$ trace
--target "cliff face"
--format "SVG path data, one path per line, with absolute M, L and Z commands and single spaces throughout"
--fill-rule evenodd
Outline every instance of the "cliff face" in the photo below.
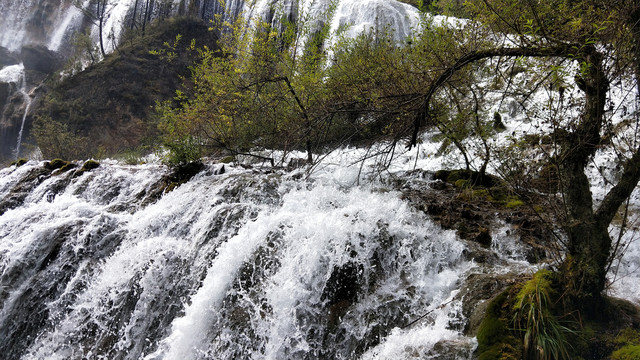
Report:
M 114 52 L 103 61 L 95 64 L 74 76 L 66 79 L 59 84 L 46 87 L 42 98 L 33 114 L 36 121 L 52 121 L 66 124 L 71 132 L 79 136 L 88 138 L 90 143 L 85 156 L 95 156 L 98 151 L 110 156 L 125 149 L 138 147 L 145 138 L 153 135 L 156 129 L 153 119 L 155 102 L 172 98 L 182 82 L 181 78 L 189 75 L 189 67 L 197 57 L 197 52 L 186 50 L 193 38 L 199 46 L 215 47 L 215 34 L 209 30 L 204 22 L 193 19 L 182 18 L 169 20 L 158 25 L 145 37 L 135 40 L 133 44 L 123 44 L 118 52 Z M 176 50 L 179 56 L 170 62 L 161 56 L 151 54 L 149 51 L 163 49 L 163 42 L 173 42 L 179 33 L 182 37 Z M 57 155 L 44 153 L 44 157 Z

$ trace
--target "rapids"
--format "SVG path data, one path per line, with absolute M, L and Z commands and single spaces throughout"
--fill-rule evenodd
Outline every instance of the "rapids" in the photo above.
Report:
M 192 179 L 169 192 L 157 191 L 169 172 L 165 166 L 153 164 L 131 166 L 108 160 L 93 171 L 49 170 L 44 162 L 33 162 L 0 170 L 0 299 L 0 352 L 8 359 L 388 359 L 414 357 L 436 359 L 470 359 L 476 339 L 463 334 L 469 320 L 463 310 L 471 277 L 531 273 L 537 267 L 524 261 L 523 248 L 507 224 L 496 223 L 492 262 L 475 262 L 473 244 L 457 238 L 455 232 L 442 229 L 400 196 L 405 189 L 423 191 L 433 182 L 429 171 L 399 171 L 373 179 L 368 171 L 347 164 L 363 154 L 357 149 L 345 149 L 332 153 L 307 177 L 304 171 L 210 163 Z M 638 247 L 635 241 L 617 270 L 626 283 L 616 282 L 613 293 L 639 303 L 637 290 L 627 286 L 637 281 Z M 423 157 L 417 162 L 427 169 L 442 165 Z M 399 177 L 405 180 L 401 190 L 392 185 Z M 405 154 L 407 164 L 415 163 Z
M 499 264 L 492 268 L 477 264 L 466 255 L 468 246 L 451 231 L 443 230 L 400 198 L 400 192 L 378 181 L 354 186 L 359 168 L 330 165 L 301 180 L 303 173 L 225 165 L 211 164 L 188 182 L 159 197 L 153 192 L 168 171 L 161 165 L 129 166 L 107 161 L 97 169 L 78 175 L 72 170 L 51 172 L 42 163 L 32 162 L 0 171 L 0 302 L 0 352 L 8 359 L 354 359 L 381 359 L 414 355 L 439 357 L 433 346 L 453 343 L 459 359 L 469 358 L 476 339 L 462 335 L 466 320 L 461 314 L 462 301 L 456 295 L 469 273 L 512 271 Z M 514 256 L 502 262 L 520 270 L 533 268 Z M 411 186 L 427 186 L 431 180 L 417 176 Z

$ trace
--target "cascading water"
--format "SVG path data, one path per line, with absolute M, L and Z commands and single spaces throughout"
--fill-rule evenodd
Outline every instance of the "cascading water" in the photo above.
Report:
M 32 100 L 27 87 L 27 82 L 25 73 L 23 71 L 21 81 L 20 92 L 23 96 L 24 100 L 24 113 L 22 117 L 22 120 L 18 134 L 16 146 L 15 151 L 15 156 L 17 159 L 20 155 L 22 140 L 25 124 L 32 102 Z
M 462 335 L 467 320 L 463 312 L 467 280 L 482 274 L 527 273 L 536 269 L 523 260 L 522 248 L 507 224 L 496 224 L 492 249 L 493 263 L 473 261 L 477 246 L 458 239 L 453 231 L 443 230 L 401 197 L 401 192 L 383 180 L 354 186 L 360 176 L 360 167 L 346 167 L 365 152 L 342 150 L 331 155 L 304 181 L 300 172 L 211 164 L 192 179 L 169 192 L 161 192 L 169 185 L 166 167 L 159 165 L 126 166 L 110 161 L 91 171 L 55 170 L 51 164 L 33 162 L 0 170 L 0 351 L 6 359 L 385 359 L 397 358 L 470 359 L 476 339 Z M 395 171 L 392 177 L 406 179 L 401 191 L 424 192 L 431 187 L 428 173 Z M 638 281 L 633 269 L 640 261 L 635 243 L 620 268 L 627 282 Z M 616 293 L 636 302 L 638 294 L 628 289 Z M 430 169 L 429 157 L 418 162 Z
M 0 174 L 0 256 L 0 352 L 8 359 L 317 359 L 379 359 L 413 354 L 438 357 L 433 345 L 452 342 L 461 360 L 469 357 L 476 341 L 461 334 L 465 321 L 460 314 L 460 299 L 454 299 L 463 279 L 472 271 L 485 271 L 466 256 L 466 246 L 450 231 L 442 230 L 402 200 L 396 190 L 383 190 L 382 184 L 351 186 L 359 169 L 334 167 L 319 171 L 308 180 L 296 180 L 300 173 L 268 172 L 226 166 L 224 174 L 219 164 L 210 165 L 196 177 L 153 202 L 166 170 L 160 165 L 130 166 L 109 163 L 79 176 L 72 171 L 50 170 L 42 164 L 31 162 L 21 167 L 3 169 Z M 428 312 L 428 316 L 405 328 Z

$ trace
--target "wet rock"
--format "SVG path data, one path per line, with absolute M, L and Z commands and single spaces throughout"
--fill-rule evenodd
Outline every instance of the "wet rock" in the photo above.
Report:
M 519 277 L 513 273 L 501 274 L 493 274 L 480 273 L 476 274 L 472 274 L 464 280 L 464 284 L 455 298 L 462 301 L 462 315 L 467 320 L 463 329 L 465 334 L 474 336 L 485 314 L 490 299 L 491 299 L 511 285 L 518 281 Z
M 426 359 L 439 360 L 455 360 L 470 359 L 474 350 L 476 345 L 475 342 L 464 339 L 460 339 L 458 340 L 444 340 L 437 343 L 428 352 L 424 358 Z
M 321 299 L 327 301 L 328 311 L 327 317 L 329 329 L 335 329 L 351 304 L 355 302 L 362 286 L 360 278 L 363 271 L 362 265 L 352 262 L 348 262 L 340 267 L 335 266 L 333 270 L 322 294 Z
M 484 227 L 480 226 L 477 233 L 474 237 L 473 240 L 486 247 L 490 247 L 492 240 L 491 234 L 489 229 Z
M 100 163 L 94 160 L 87 160 L 79 170 L 78 170 L 74 173 L 74 177 L 76 177 L 80 176 L 86 172 L 89 171 L 93 170 L 99 167 Z
M 9 192 L 4 198 L 0 200 L 0 216 L 8 210 L 13 209 L 21 205 L 30 192 L 50 175 L 50 170 L 44 167 L 38 167 L 29 171 Z
M 308 164 L 307 160 L 302 158 L 292 158 L 287 165 L 286 170 L 290 171 L 303 167 Z
M 0 83 L 0 116 L 6 104 L 9 97 L 11 91 L 11 87 L 9 83 L 1 82 Z
M 22 47 L 20 57 L 26 70 L 34 70 L 43 73 L 51 73 L 61 67 L 63 63 L 61 56 L 42 45 L 27 45 Z
M 17 55 L 6 48 L 1 46 L 0 47 L 0 68 L 7 66 L 19 64 L 20 63 L 19 59 Z

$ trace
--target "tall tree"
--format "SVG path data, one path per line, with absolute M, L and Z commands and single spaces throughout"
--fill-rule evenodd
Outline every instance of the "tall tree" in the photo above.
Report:
M 111 11 L 114 5 L 108 0 L 91 0 L 86 8 L 85 6 L 85 2 L 76 0 L 73 3 L 75 7 L 82 11 L 85 16 L 98 28 L 98 38 L 100 50 L 103 58 L 106 54 L 104 43 L 104 27 L 106 22 L 110 16 Z
M 429 84 L 423 98 L 423 108 L 415 118 L 411 144 L 416 145 L 419 133 L 432 117 L 434 97 L 456 73 L 472 64 L 495 58 L 521 58 L 560 59 L 577 65 L 575 80 L 585 99 L 580 115 L 554 128 L 552 135 L 557 140 L 558 150 L 554 156 L 560 168 L 562 199 L 565 205 L 565 212 L 560 220 L 567 235 L 567 253 L 561 268 L 568 296 L 573 303 L 590 310 L 598 303 L 606 284 L 606 275 L 612 244 L 608 229 L 619 208 L 631 194 L 640 180 L 640 146 L 626 149 L 627 158 L 620 159 L 621 170 L 619 180 L 608 192 L 602 201 L 594 207 L 590 181 L 586 174 L 587 166 L 595 154 L 609 144 L 604 128 L 608 121 L 605 115 L 611 82 L 628 75 L 628 65 L 632 64 L 636 83 L 640 77 L 639 66 L 640 52 L 638 16 L 640 4 L 632 0 L 605 1 L 553 0 L 549 1 L 483 0 L 471 0 L 469 9 L 484 31 L 475 32 L 488 38 L 487 30 L 495 41 L 484 42 L 479 46 L 468 50 L 441 70 L 435 80 Z

